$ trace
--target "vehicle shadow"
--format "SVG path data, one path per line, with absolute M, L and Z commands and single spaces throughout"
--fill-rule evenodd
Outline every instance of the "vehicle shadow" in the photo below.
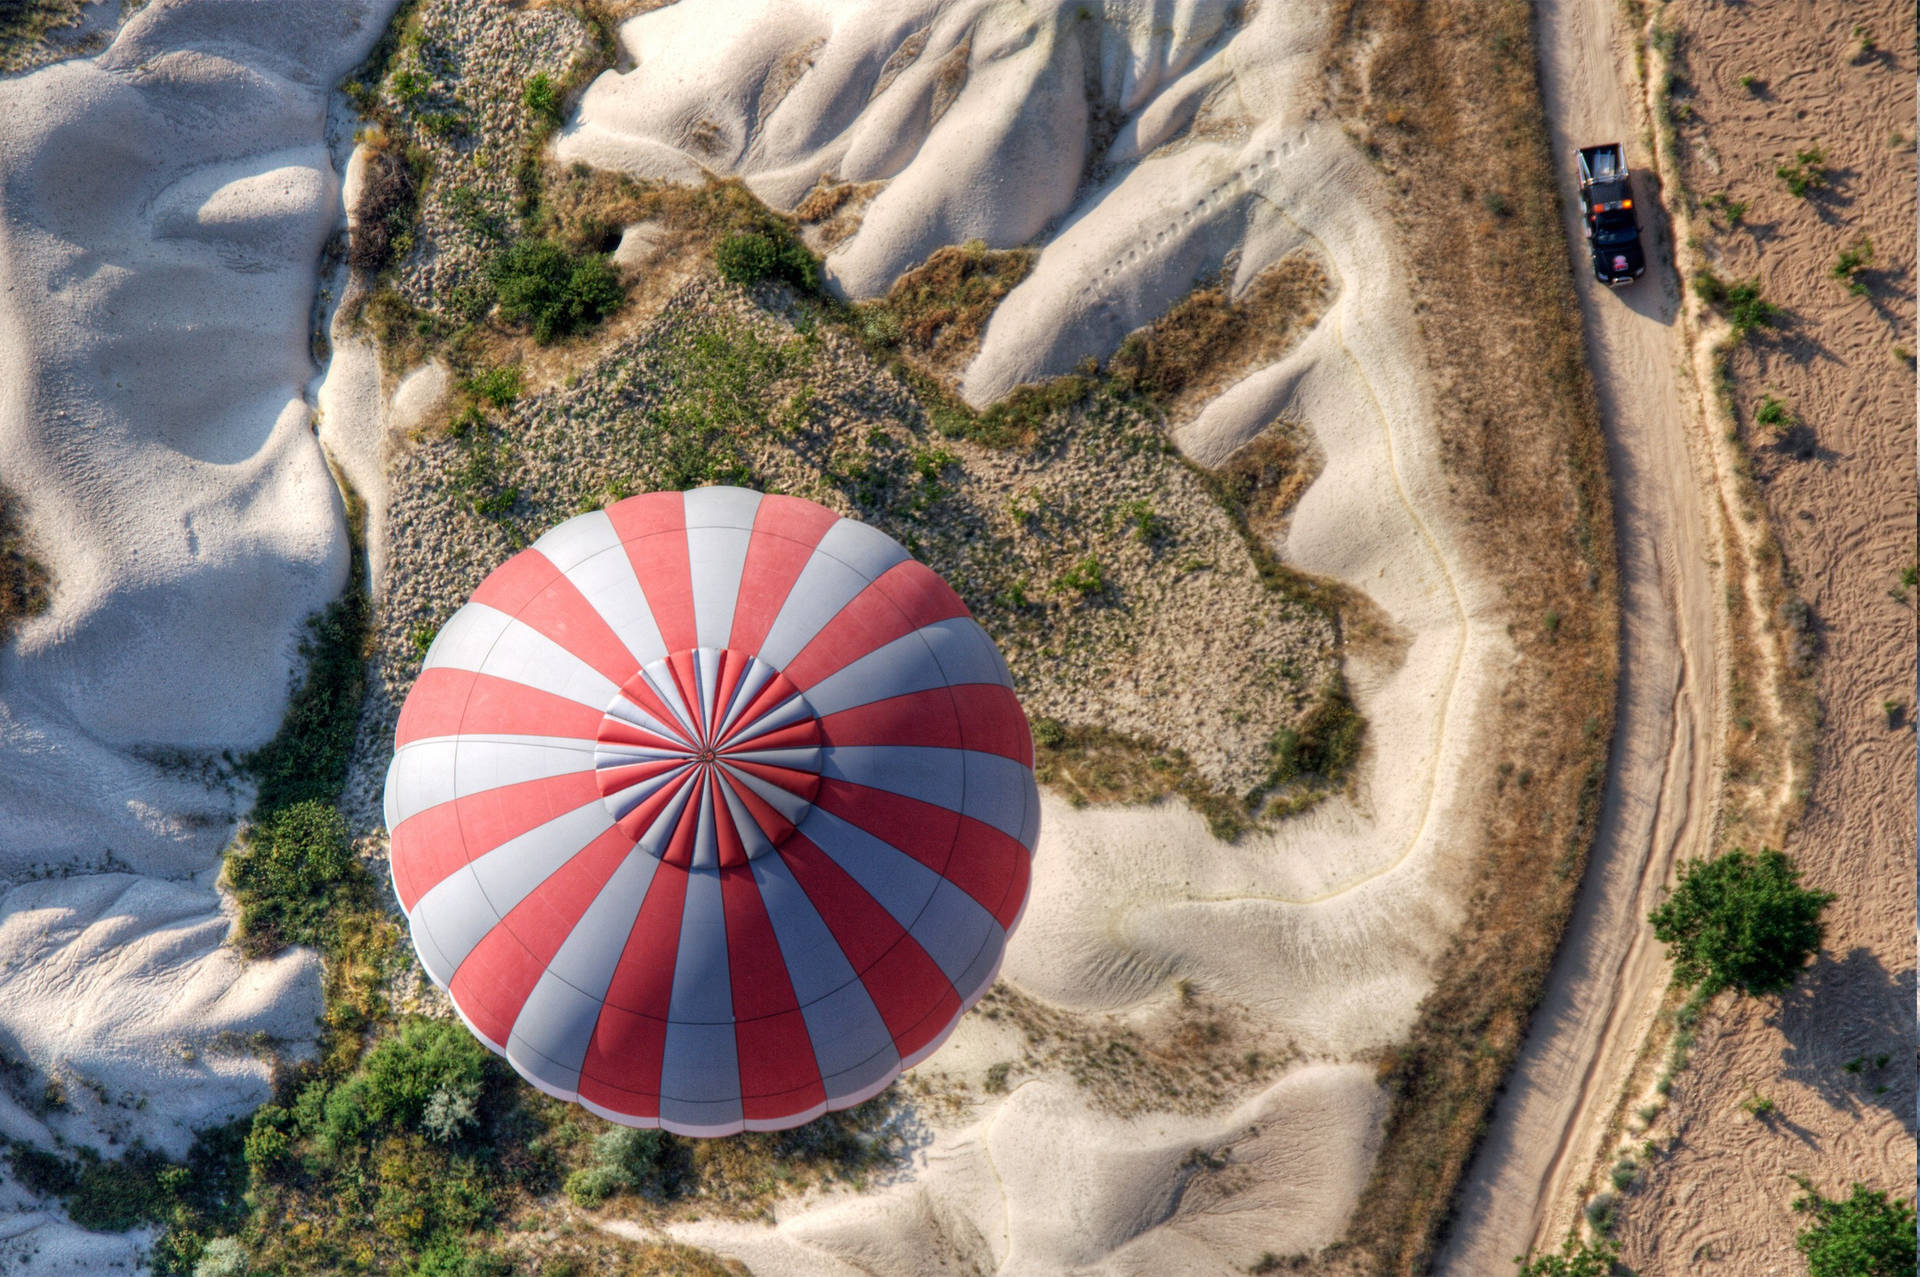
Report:
M 1782 1076 L 1808 1087 L 1833 1107 L 1855 1115 L 1876 1107 L 1897 1116 L 1910 1133 L 1915 1129 L 1915 1075 L 1913 1067 L 1915 971 L 1889 972 L 1874 953 L 1860 946 L 1839 959 L 1823 951 L 1767 1019 L 1788 1039 L 1781 1054 Z

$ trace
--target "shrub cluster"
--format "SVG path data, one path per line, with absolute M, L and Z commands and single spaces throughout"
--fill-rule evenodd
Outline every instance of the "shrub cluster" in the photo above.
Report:
M 619 1192 L 637 1192 L 656 1197 L 672 1193 L 684 1177 L 689 1159 L 685 1147 L 664 1131 L 616 1127 L 604 1132 L 593 1141 L 590 1165 L 573 1172 L 565 1182 L 565 1192 L 578 1205 L 591 1209 Z
M 559 338 L 592 328 L 622 304 L 626 289 L 605 255 L 594 252 L 571 252 L 557 241 L 527 237 L 507 247 L 493 261 L 490 272 L 498 297 L 500 317 L 508 323 L 528 325 L 536 341 L 544 345 Z
M 353 852 L 344 818 L 335 806 L 309 798 L 285 807 L 254 825 L 226 861 L 227 878 L 240 903 L 242 933 L 253 952 L 272 952 L 289 943 L 323 945 L 330 915 L 345 892 L 362 899 L 372 894 L 368 875 Z
M 811 253 L 791 233 L 782 235 L 772 231 L 747 231 L 724 236 L 715 243 L 714 252 L 716 266 L 722 278 L 737 284 L 748 285 L 765 280 L 782 282 L 808 293 L 818 292 L 820 285 L 819 264 Z

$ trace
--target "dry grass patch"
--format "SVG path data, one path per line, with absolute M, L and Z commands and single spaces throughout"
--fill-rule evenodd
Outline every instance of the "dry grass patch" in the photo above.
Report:
M 1319 262 L 1308 252 L 1295 250 L 1261 272 L 1238 299 L 1229 297 L 1227 278 L 1195 289 L 1157 320 L 1128 336 L 1108 362 L 1108 372 L 1121 387 L 1154 403 L 1176 424 L 1190 418 L 1208 401 L 1252 370 L 1274 362 L 1318 319 L 1329 297 L 1330 282 Z
M 1323 1272 L 1423 1273 L 1436 1246 L 1455 1191 L 1546 982 L 1590 849 L 1611 742 L 1618 631 L 1617 584 L 1606 455 L 1577 313 L 1535 66 L 1531 8 L 1521 1 L 1347 0 L 1336 8 L 1328 59 L 1332 107 L 1388 179 L 1436 389 L 1437 424 L 1465 524 L 1481 533 L 1480 554 L 1500 562 L 1518 660 L 1488 731 L 1510 754 L 1500 794 L 1481 793 L 1486 825 L 1460 931 L 1440 963 L 1411 1035 L 1384 1059 L 1380 1073 L 1392 1096 L 1385 1141 L 1342 1248 L 1322 1264 Z M 1487 213 L 1478 175 L 1499 172 L 1503 217 Z
M 43 41 L 57 31 L 77 25 L 84 16 L 85 0 L 0 0 L 0 73 L 23 69 L 33 61 Z
M 6 642 L 20 622 L 45 610 L 50 604 L 51 579 L 46 569 L 32 554 L 17 508 L 17 499 L 4 486 L 0 486 L 0 645 Z
M 1230 841 L 1251 826 L 1247 806 L 1198 775 L 1184 751 L 1087 724 L 1069 726 L 1045 717 L 1033 722 L 1036 779 L 1076 807 L 1098 804 L 1137 804 L 1157 801 L 1174 793 L 1205 818 L 1214 837 Z
M 859 308 L 860 320 L 870 344 L 903 353 L 943 379 L 954 377 L 977 350 L 981 333 L 1001 300 L 1029 274 L 1036 253 L 1027 249 L 993 251 L 978 240 L 937 250 L 925 263 L 902 276 L 884 299 Z
M 988 1021 L 1010 1025 L 1021 1033 L 1025 1052 L 1017 1059 L 991 1065 L 982 1086 L 990 1094 L 1008 1091 L 1025 1077 L 1045 1072 L 1065 1072 L 1085 1091 L 1094 1106 L 1111 1114 L 1130 1115 L 1149 1111 L 1205 1114 L 1246 1095 L 1249 1086 L 1266 1080 L 1302 1057 L 1291 1043 L 1276 1044 L 1249 1036 L 1244 1013 L 1215 1003 L 1189 983 L 1182 980 L 1177 1000 L 1137 1023 L 1115 1015 L 1075 1013 L 1040 1002 L 1001 982 L 992 987 L 973 1013 Z

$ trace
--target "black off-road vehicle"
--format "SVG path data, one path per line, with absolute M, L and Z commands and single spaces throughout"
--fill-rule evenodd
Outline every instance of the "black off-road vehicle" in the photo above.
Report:
M 1613 287 L 1629 284 L 1644 273 L 1645 261 L 1629 175 L 1620 143 L 1581 148 L 1579 152 L 1579 186 L 1583 209 L 1583 225 L 1597 280 Z

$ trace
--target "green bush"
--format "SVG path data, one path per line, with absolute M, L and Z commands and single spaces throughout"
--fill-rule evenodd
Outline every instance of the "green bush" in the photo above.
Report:
M 1821 943 L 1824 928 L 1819 916 L 1833 895 L 1800 886 L 1798 869 L 1778 850 L 1763 849 L 1757 857 L 1737 848 L 1711 860 L 1686 861 L 1672 895 L 1648 916 L 1656 937 L 1670 948 L 1677 982 L 1711 992 L 1730 987 L 1755 997 L 1786 989 Z
M 544 239 L 523 239 L 506 248 L 492 263 L 490 274 L 497 291 L 500 317 L 510 323 L 528 325 L 540 344 L 593 327 L 622 304 L 626 293 L 619 277 L 604 255 L 590 252 L 571 253 L 559 243 Z
M 1704 302 L 1719 309 L 1726 314 L 1732 327 L 1734 341 L 1739 341 L 1756 328 L 1776 326 L 1781 312 L 1778 307 L 1761 296 L 1759 281 L 1755 279 L 1730 283 L 1722 280 L 1709 269 L 1703 268 L 1695 273 L 1692 281 L 1695 294 Z
M 282 725 L 270 742 L 241 761 L 258 782 L 254 810 L 257 818 L 310 798 L 332 803 L 344 786 L 364 693 L 363 647 L 367 630 L 367 598 L 354 582 L 337 600 L 311 618 L 299 653 L 307 663 L 306 674 L 292 698 Z
M 1911 1277 L 1916 1268 L 1916 1216 L 1912 1201 L 1890 1200 L 1886 1194 L 1855 1182 L 1850 1197 L 1844 1201 L 1827 1200 L 1811 1190 L 1793 1203 L 1795 1210 L 1811 1214 L 1814 1221 L 1797 1236 L 1797 1245 L 1807 1260 L 1811 1277 Z
M 562 108 L 559 90 L 550 76 L 543 72 L 534 75 L 525 84 L 522 97 L 523 104 L 536 116 L 555 123 L 561 120 Z
M 1846 284 L 1850 292 L 1856 295 L 1866 295 L 1869 291 L 1866 281 L 1862 278 L 1872 262 L 1873 248 L 1870 238 L 1863 233 L 1850 247 L 1842 252 L 1830 272 L 1832 277 Z
M 1785 403 L 1769 393 L 1754 407 L 1754 424 L 1767 426 L 1777 429 L 1784 429 L 1793 423 L 1793 415 Z
M 293 1141 L 287 1129 L 291 1122 L 290 1111 L 277 1105 L 269 1104 L 256 1111 L 243 1145 L 243 1156 L 249 1168 L 256 1174 L 266 1174 L 283 1164 L 292 1153 Z
M 575 1171 L 565 1180 L 564 1190 L 569 1198 L 578 1206 L 589 1209 L 599 1206 L 608 1198 L 626 1187 L 623 1177 L 613 1168 L 595 1165 Z
M 789 235 L 779 237 L 755 231 L 726 235 L 715 244 L 714 253 L 717 268 L 723 279 L 746 286 L 763 280 L 786 282 L 805 292 L 816 292 L 821 284 L 817 260 L 798 240 Z
M 377 1134 L 396 1134 L 421 1128 L 435 1094 L 440 1092 L 477 1102 L 490 1054 L 457 1021 L 416 1018 L 406 1021 L 398 1033 L 376 1044 L 348 1078 L 328 1092 L 322 1083 L 311 1084 L 296 1103 L 296 1118 L 327 1147 L 340 1148 L 358 1144 Z
M 323 944 L 335 893 L 366 894 L 368 878 L 351 847 L 343 815 L 328 803 L 308 798 L 280 810 L 250 829 L 245 839 L 227 858 L 227 877 L 241 905 L 242 931 L 257 951 L 273 951 L 288 943 Z
M 1515 1259 L 1518 1266 L 1516 1277 L 1610 1277 L 1618 1250 L 1613 1243 L 1605 1241 L 1594 1244 L 1569 1236 L 1559 1253 Z
M 1059 576 L 1058 583 L 1063 588 L 1073 590 L 1084 597 L 1096 595 L 1104 591 L 1107 586 L 1105 569 L 1097 556 L 1088 556 L 1070 567 Z
M 1270 762 L 1269 785 L 1281 785 L 1304 775 L 1313 775 L 1335 783 L 1344 778 L 1357 760 L 1364 740 L 1365 722 L 1353 702 L 1343 679 L 1336 678 L 1324 688 L 1319 699 L 1295 728 L 1281 728 L 1269 742 Z
M 591 1164 L 571 1174 L 565 1182 L 565 1192 L 577 1205 L 593 1208 L 618 1192 L 630 1191 L 661 1195 L 676 1189 L 684 1168 L 685 1151 L 672 1136 L 659 1130 L 613 1126 L 594 1139 Z
M 463 387 L 467 393 L 498 408 L 506 408 L 518 398 L 523 386 L 521 371 L 518 366 L 507 365 L 488 369 L 469 377 Z
M 1818 145 L 1797 152 L 1793 160 L 1776 167 L 1776 176 L 1785 183 L 1792 195 L 1804 198 L 1810 191 L 1825 187 L 1828 183 L 1828 175 L 1824 165 L 1824 151 Z

